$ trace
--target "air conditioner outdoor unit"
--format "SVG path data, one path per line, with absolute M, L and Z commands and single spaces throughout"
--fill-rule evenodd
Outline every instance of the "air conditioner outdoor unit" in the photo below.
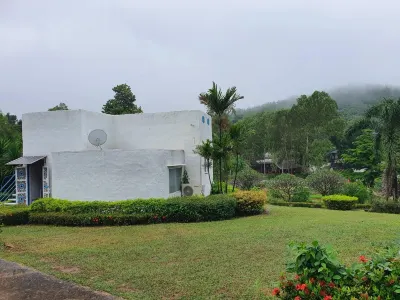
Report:
M 182 196 L 186 196 L 201 195 L 202 193 L 202 187 L 200 186 L 195 186 L 188 184 L 182 184 Z

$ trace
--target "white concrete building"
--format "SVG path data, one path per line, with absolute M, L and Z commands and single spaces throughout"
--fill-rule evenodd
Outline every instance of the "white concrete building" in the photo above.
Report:
M 185 168 L 190 178 L 189 184 L 196 194 L 202 193 L 208 195 L 211 189 L 210 183 L 203 159 L 192 151 L 202 142 L 212 138 L 211 121 L 210 116 L 200 111 L 184 111 L 163 113 L 124 115 L 114 116 L 80 110 L 32 113 L 22 115 L 23 133 L 23 157 L 9 163 L 16 166 L 16 189 L 18 202 L 30 204 L 35 200 L 42 197 L 50 197 L 73 200 L 118 200 L 159 197 L 165 198 L 181 194 L 181 176 Z M 96 129 L 102 129 L 107 135 L 107 141 L 100 149 L 88 142 L 88 134 Z

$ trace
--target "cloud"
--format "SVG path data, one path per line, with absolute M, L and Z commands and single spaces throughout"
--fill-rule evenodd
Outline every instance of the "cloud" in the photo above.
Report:
M 37 110 L 44 110 L 61 102 L 67 103 L 70 107 L 100 111 L 102 106 L 112 95 L 111 87 L 125 82 L 131 85 L 140 105 L 148 112 L 201 108 L 196 95 L 209 88 L 213 80 L 225 89 L 234 84 L 245 98 L 238 106 L 250 106 L 331 87 L 351 83 L 373 83 L 394 84 L 398 82 L 397 69 L 400 65 L 397 58 L 400 45 L 396 36 L 400 26 L 395 15 L 400 5 L 396 1 L 292 0 L 271 1 L 251 0 L 194 0 L 190 1 L 176 0 L 165 1 L 161 0 L 128 0 L 36 1 L 5 0 L 0 5 L 0 110 L 19 114 Z

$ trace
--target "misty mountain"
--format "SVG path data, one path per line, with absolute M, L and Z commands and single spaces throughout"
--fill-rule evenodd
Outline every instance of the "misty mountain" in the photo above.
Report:
M 400 87 L 395 87 L 379 85 L 365 85 L 363 86 L 350 86 L 340 87 L 327 91 L 333 99 L 337 102 L 339 109 L 343 116 L 350 119 L 361 115 L 372 105 L 378 102 L 384 98 L 400 98 Z M 290 97 L 286 99 L 279 101 L 266 103 L 262 105 L 253 107 L 246 109 L 237 109 L 236 114 L 236 120 L 242 119 L 244 117 L 252 115 L 262 111 L 271 111 L 289 108 L 296 103 L 297 97 Z M 307 95 L 311 94 L 314 91 L 310 91 Z

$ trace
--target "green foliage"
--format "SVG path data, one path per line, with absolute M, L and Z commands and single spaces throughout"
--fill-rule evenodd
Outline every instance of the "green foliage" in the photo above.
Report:
M 305 185 L 305 181 L 300 178 L 290 174 L 282 174 L 269 181 L 271 182 L 269 184 L 271 194 L 273 197 L 285 199 L 287 201 L 307 201 L 310 195 L 308 190 Z
M 298 207 L 319 208 L 323 208 L 323 207 L 322 203 L 308 202 L 296 202 L 278 201 L 269 201 L 270 204 L 278 206 Z
M 218 167 L 219 183 L 223 182 L 223 164 L 227 162 L 231 148 L 229 135 L 223 135 L 223 132 L 226 126 L 223 127 L 226 114 L 233 112 L 237 101 L 244 98 L 237 93 L 236 87 L 228 88 L 224 95 L 222 91 L 214 81 L 212 86 L 206 93 L 202 93 L 198 96 L 200 103 L 206 106 L 208 114 L 215 118 L 216 122 L 218 122 L 218 133 L 213 150 L 215 159 L 218 160 Z M 221 194 L 223 191 L 221 185 L 218 190 Z
M 237 202 L 236 210 L 236 214 L 240 216 L 247 215 L 255 215 L 263 213 L 264 208 L 267 198 L 265 191 L 236 191 L 233 195 Z
M 256 171 L 248 167 L 245 168 L 245 169 L 238 173 L 237 178 L 237 184 L 240 189 L 245 190 L 249 190 L 261 181 L 262 177 L 262 175 Z
M 211 193 L 212 195 L 219 194 L 219 187 L 223 187 L 222 188 L 223 191 L 227 191 L 227 194 L 231 194 L 233 191 L 233 185 L 228 184 L 228 185 L 224 182 L 223 181 L 220 185 L 218 182 L 214 182 L 212 185 Z
M 48 111 L 54 111 L 65 110 L 69 110 L 68 106 L 64 103 L 61 102 L 60 104 L 55 106 L 55 107 L 48 109 Z
M 359 258 L 360 263 L 354 265 L 348 268 L 338 262 L 330 249 L 321 246 L 315 241 L 312 245 L 300 244 L 292 244 L 291 248 L 294 253 L 294 262 L 288 263 L 287 272 L 296 274 L 293 279 L 287 278 L 284 274 L 280 279 L 280 287 L 273 290 L 273 295 L 281 299 L 322 299 L 327 300 L 336 299 L 340 300 L 355 299 L 397 299 L 400 295 L 400 259 L 397 245 L 393 247 L 387 247 L 373 254 L 371 258 L 367 258 L 362 254 Z
M 339 193 L 342 189 L 344 185 L 345 181 L 341 174 L 329 170 L 321 169 L 307 177 L 307 181 L 310 187 L 316 191 L 324 196 L 327 195 Z
M 324 200 L 325 205 L 328 209 L 339 210 L 350 210 L 354 208 L 356 203 L 357 203 L 358 199 L 357 197 L 353 197 L 345 195 L 328 195 L 330 196 L 326 196 L 322 197 L 323 202 Z
M 27 206 L 20 205 L 14 206 L 10 206 L 0 205 L 0 224 L 9 225 L 18 225 L 27 224 L 29 220 L 29 207 Z
M 356 174 L 361 178 L 365 185 L 369 186 L 373 186 L 375 178 L 379 177 L 381 173 L 379 152 L 376 149 L 375 145 L 376 143 L 373 130 L 369 129 L 363 130 L 361 135 L 359 135 L 353 143 L 353 148 L 348 150 L 346 153 L 342 154 L 342 158 L 345 164 L 349 165 L 351 168 L 360 169 L 365 169 L 365 172 Z
M 137 106 L 135 102 L 136 102 L 136 97 L 132 92 L 130 86 L 126 84 L 121 84 L 116 86 L 112 89 L 115 93 L 114 98 L 107 101 L 102 110 L 103 113 L 113 115 L 134 114 L 139 113 L 143 113 L 142 108 Z
M 293 196 L 291 200 L 293 202 L 305 202 L 309 201 L 311 194 L 310 190 L 307 186 L 303 185 L 305 186 L 300 186 L 295 189 Z
M 54 213 L 59 212 L 65 215 L 82 215 L 96 217 L 104 217 L 118 215 L 136 215 L 165 216 L 168 222 L 190 222 L 211 221 L 227 219 L 231 218 L 235 216 L 236 200 L 232 197 L 225 195 L 214 195 L 216 196 L 203 197 L 199 196 L 163 199 L 148 199 L 128 200 L 111 202 L 99 201 L 73 201 L 54 199 L 46 199 L 36 200 L 31 206 L 32 213 Z
M 369 211 L 383 213 L 400 214 L 400 203 L 391 200 L 375 199 L 374 199 L 371 204 L 371 210 Z
M 182 183 L 185 184 L 189 184 L 189 182 L 190 180 L 186 169 L 184 169 L 182 177 Z
M 335 147 L 329 139 L 316 139 L 311 143 L 309 157 L 310 155 L 310 164 L 314 166 L 318 166 L 319 167 L 323 165 L 327 162 L 327 153 L 333 149 L 335 148 Z
M 359 203 L 363 203 L 370 202 L 370 201 L 372 197 L 372 191 L 366 187 L 360 182 L 349 182 L 344 185 L 342 192 L 342 194 L 349 196 L 353 196 L 358 198 Z
M 154 223 L 155 221 L 165 222 L 167 218 L 162 218 L 165 216 L 154 216 L 150 214 L 119 214 L 113 213 L 106 215 L 92 213 L 78 214 L 59 212 L 52 212 L 40 213 L 32 212 L 29 217 L 29 223 L 34 224 L 54 225 L 61 226 L 95 226 L 130 225 Z

